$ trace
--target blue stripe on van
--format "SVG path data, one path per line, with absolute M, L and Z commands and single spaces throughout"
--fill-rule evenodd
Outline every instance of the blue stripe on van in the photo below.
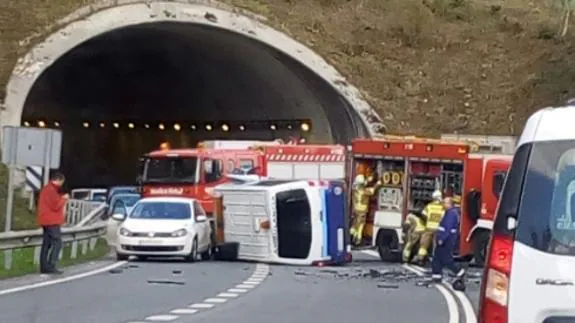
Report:
M 322 257 L 327 257 L 328 255 L 328 229 L 327 208 L 327 204 L 326 200 L 327 194 L 327 189 L 321 188 L 320 195 L 321 197 L 322 209 L 321 213 L 322 215 L 321 219 L 322 223 L 322 234 L 323 232 L 322 241 L 323 241 L 322 246 Z

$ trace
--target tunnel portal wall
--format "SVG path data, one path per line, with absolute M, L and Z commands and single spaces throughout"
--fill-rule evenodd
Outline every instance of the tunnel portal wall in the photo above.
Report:
M 355 111 L 349 111 L 354 114 L 371 136 L 385 128 L 380 119 L 370 106 L 363 98 L 359 90 L 347 83 L 344 77 L 316 53 L 288 36 L 262 23 L 265 18 L 213 1 L 119 1 L 105 1 L 80 9 L 46 30 L 56 30 L 31 50 L 25 57 L 19 59 L 8 84 L 4 109 L 0 123 L 4 125 L 20 125 L 23 110 L 27 96 L 41 73 L 67 52 L 84 42 L 94 37 L 123 27 L 145 23 L 168 21 L 173 21 L 206 25 L 231 31 L 243 36 L 257 40 L 290 56 L 315 73 L 340 93 Z M 42 35 L 35 35 L 23 43 L 34 41 L 31 39 L 42 39 Z

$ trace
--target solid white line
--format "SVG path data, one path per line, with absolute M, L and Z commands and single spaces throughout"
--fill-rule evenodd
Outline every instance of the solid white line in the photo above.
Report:
M 197 303 L 189 306 L 190 308 L 201 309 L 207 309 L 212 308 L 216 305 L 213 304 Z
M 368 255 L 375 257 L 379 257 L 379 253 L 375 251 L 371 250 L 362 250 L 361 252 Z
M 218 297 L 233 298 L 237 298 L 239 295 L 236 293 L 221 293 L 216 296 Z
M 466 323 L 477 323 L 477 317 L 474 309 L 469 299 L 465 293 L 463 292 L 454 290 L 452 287 L 448 285 L 448 287 L 455 295 L 459 300 L 462 306 L 465 318 Z
M 237 285 L 236 288 L 243 289 L 252 289 L 256 287 L 255 285 L 247 285 L 242 283 L 242 284 Z
M 182 308 L 178 309 L 175 309 L 169 312 L 172 314 L 182 314 L 187 315 L 194 314 L 198 312 L 199 311 L 195 309 L 191 309 Z
M 245 293 L 249 291 L 246 289 L 234 288 L 230 288 L 232 289 L 228 289 L 228 292 L 233 293 Z
M 6 295 L 23 291 L 25 291 L 39 288 L 63 283 L 80 279 L 99 274 L 105 272 L 123 265 L 128 262 L 124 261 L 120 261 L 104 267 L 70 276 L 56 279 L 52 279 L 48 281 L 39 282 L 30 284 L 8 289 L 0 290 L 0 296 Z
M 179 316 L 175 315 L 154 315 L 156 316 L 152 316 L 145 318 L 145 320 L 150 321 L 171 321 L 175 320 L 179 318 Z
M 459 309 L 456 301 L 454 297 L 443 285 L 439 284 L 433 284 L 436 288 L 442 295 L 446 301 L 449 315 L 448 323 L 460 323 L 459 316 Z M 422 272 L 408 265 L 404 264 L 402 267 L 420 276 L 425 276 Z
M 204 300 L 205 303 L 217 303 L 219 304 L 227 302 L 228 300 L 224 298 L 209 298 Z

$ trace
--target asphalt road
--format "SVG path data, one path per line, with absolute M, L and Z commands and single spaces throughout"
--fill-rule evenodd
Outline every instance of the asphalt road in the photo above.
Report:
M 0 322 L 21 323 L 117 323 L 167 321 L 181 323 L 189 322 L 224 323 L 234 322 L 243 323 L 282 323 L 323 321 L 332 323 L 367 322 L 400 322 L 467 323 L 460 308 L 456 321 L 450 321 L 450 315 L 445 297 L 432 285 L 427 286 L 424 279 L 399 264 L 386 264 L 371 256 L 356 252 L 353 265 L 342 267 L 304 267 L 276 266 L 264 267 L 243 263 L 201 262 L 191 264 L 180 262 L 133 262 L 121 266 L 118 273 L 105 272 L 76 280 L 39 288 L 2 295 L 2 290 L 24 284 L 47 281 L 37 275 L 18 280 L 0 282 Z M 468 284 L 467 294 L 472 303 L 476 302 L 479 286 L 474 277 Z M 191 310 L 190 304 L 203 303 L 210 299 L 216 303 L 209 308 Z M 239 294 L 227 293 L 230 298 L 221 302 L 213 298 L 235 290 Z M 250 280 L 255 280 L 256 288 L 250 289 L 246 286 Z M 149 280 L 164 280 L 159 284 L 151 284 Z M 170 315 L 173 309 L 186 312 Z M 79 269 L 69 269 L 72 274 Z M 241 293 L 239 288 L 248 288 Z
M 30 290 L 0 296 L 0 322 L 21 323 L 118 323 L 134 321 L 142 321 L 147 317 L 204 300 L 226 290 L 250 276 L 255 268 L 255 264 L 208 262 L 189 263 L 177 262 L 135 262 L 123 266 L 120 273 L 107 272 L 76 280 Z M 162 280 L 168 283 L 151 284 L 149 280 Z

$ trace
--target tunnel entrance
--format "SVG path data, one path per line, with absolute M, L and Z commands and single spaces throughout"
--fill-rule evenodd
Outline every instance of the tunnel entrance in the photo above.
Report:
M 69 187 L 124 185 L 134 184 L 138 169 L 138 157 L 168 142 L 174 148 L 195 146 L 198 141 L 214 139 L 247 139 L 270 140 L 292 136 L 305 136 L 313 143 L 348 143 L 353 137 L 370 134 L 370 130 L 346 97 L 323 78 L 299 61 L 271 46 L 229 30 L 199 23 L 176 21 L 153 21 L 131 24 L 99 33 L 81 42 L 55 59 L 40 73 L 32 84 L 22 104 L 21 123 L 26 126 L 57 127 L 63 129 L 64 137 L 61 169 L 67 174 Z M 311 125 L 309 130 L 301 125 Z

